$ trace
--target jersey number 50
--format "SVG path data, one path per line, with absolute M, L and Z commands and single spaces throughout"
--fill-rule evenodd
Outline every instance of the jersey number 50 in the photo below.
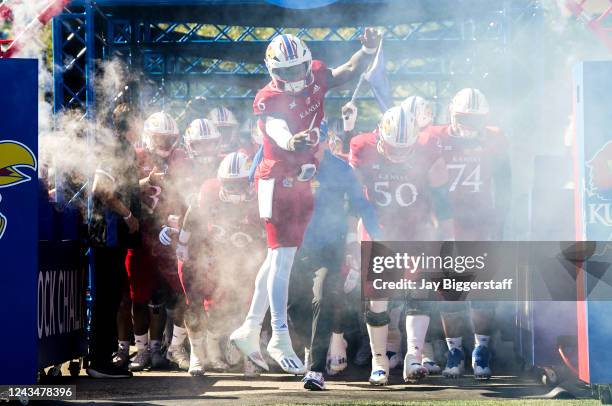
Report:
M 386 181 L 382 181 L 374 183 L 374 191 L 376 192 L 375 199 L 378 206 L 385 207 L 390 205 L 394 200 L 399 206 L 406 207 L 411 205 L 416 201 L 418 194 L 416 186 L 411 183 L 403 183 L 398 185 L 393 192 L 390 186 L 390 182 Z

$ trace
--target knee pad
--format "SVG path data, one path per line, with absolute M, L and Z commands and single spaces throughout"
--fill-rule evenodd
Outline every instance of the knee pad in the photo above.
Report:
M 389 302 L 387 301 L 371 300 L 368 305 L 369 310 L 372 312 L 376 313 L 380 313 L 387 312 L 389 306 Z
M 381 312 L 374 312 L 370 310 L 366 310 L 366 323 L 372 326 L 377 327 L 388 325 L 390 321 L 389 315 L 387 311 Z
M 162 308 L 164 307 L 165 303 L 165 298 L 163 292 L 162 292 L 158 290 L 153 293 L 153 294 L 148 304 L 149 309 L 151 309 L 154 314 L 159 314 Z

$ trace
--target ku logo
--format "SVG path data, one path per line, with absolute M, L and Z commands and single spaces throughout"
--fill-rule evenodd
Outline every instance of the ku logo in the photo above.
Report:
M 591 160 L 586 163 L 587 168 L 589 169 L 588 178 L 588 182 L 586 186 L 588 195 L 597 197 L 600 199 L 608 201 L 612 201 L 612 141 L 608 141 L 600 150 L 596 152 Z
M 27 167 L 34 171 L 38 168 L 34 153 L 25 145 L 17 141 L 7 140 L 0 140 L 0 188 L 6 188 L 18 185 L 18 184 L 30 181 L 31 177 L 21 172 L 19 168 Z M 2 237 L 7 227 L 8 219 L 0 212 L 0 240 Z M 0 202 L 2 198 L 0 195 Z

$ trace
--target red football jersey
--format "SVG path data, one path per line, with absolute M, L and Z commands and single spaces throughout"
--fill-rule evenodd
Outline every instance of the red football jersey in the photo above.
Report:
M 182 149 L 175 149 L 168 158 L 161 158 L 144 149 L 137 149 L 137 155 L 140 172 L 140 179 L 147 177 L 156 166 L 158 172 L 162 172 L 166 174 L 160 185 L 150 186 L 141 190 L 142 213 L 141 228 L 145 242 L 150 246 L 158 245 L 158 235 L 162 225 L 166 224 L 169 214 L 182 214 L 185 209 L 185 195 L 189 188 L 189 174 L 193 169 L 192 162 Z
M 391 241 L 416 241 L 433 239 L 432 211 L 431 192 L 429 171 L 433 165 L 439 158 L 439 150 L 435 143 L 429 137 L 421 136 L 415 145 L 409 159 L 405 162 L 395 163 L 388 160 L 377 149 L 378 131 L 358 135 L 351 140 L 350 151 L 350 164 L 356 170 L 364 185 L 367 198 L 376 206 L 382 234 L 380 239 Z
M 196 214 L 202 215 L 206 222 L 200 226 L 207 228 L 205 234 L 199 237 L 216 256 L 223 255 L 235 256 L 239 254 L 253 255 L 253 249 L 259 249 L 265 251 L 265 233 L 262 220 L 259 218 L 257 199 L 238 203 L 224 202 L 220 197 L 220 181 L 216 178 L 205 181 L 201 186 L 199 196 L 199 209 Z
M 503 160 L 507 159 L 508 143 L 506 138 L 498 128 L 488 127 L 482 136 L 471 139 L 453 136 L 449 125 L 443 126 L 433 126 L 426 130 L 429 134 L 435 135 L 439 141 L 439 145 L 449 174 L 449 195 L 455 222 L 461 228 L 473 228 L 480 229 L 494 227 L 499 214 L 495 211 L 494 188 L 493 180 L 496 167 Z M 458 234 L 456 238 L 462 238 Z
M 279 176 L 296 176 L 302 164 L 309 163 L 316 163 L 314 156 L 317 146 L 306 151 L 292 152 L 280 148 L 266 132 L 263 118 L 267 115 L 284 119 L 287 124 L 292 135 L 302 131 L 319 127 L 324 115 L 324 97 L 328 89 L 328 76 L 331 72 L 324 63 L 318 60 L 313 60 L 312 65 L 313 82 L 299 94 L 293 94 L 277 89 L 272 81 L 257 93 L 253 104 L 254 114 L 259 117 L 257 125 L 262 132 L 264 149 L 263 159 L 258 168 L 256 176 L 264 179 Z

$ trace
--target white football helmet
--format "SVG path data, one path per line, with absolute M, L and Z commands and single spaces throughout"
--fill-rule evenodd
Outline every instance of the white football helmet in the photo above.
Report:
M 425 99 L 419 96 L 410 96 L 404 100 L 401 104 L 402 108 L 406 109 L 411 112 L 416 119 L 417 126 L 421 130 L 427 127 L 432 124 L 433 120 L 433 111 L 432 104 Z
M 258 124 L 258 120 L 253 118 L 248 118 L 245 122 L 242 127 L 241 132 L 245 134 L 245 137 L 250 137 L 253 143 L 259 145 L 263 145 L 263 134 L 259 128 Z
M 270 43 L 267 48 L 265 58 L 265 63 L 269 73 L 274 83 L 278 89 L 292 93 L 298 93 L 305 89 L 313 80 L 311 68 L 312 62 L 312 56 L 310 51 L 304 41 L 290 34 L 283 34 L 275 37 Z
M 219 167 L 217 175 L 221 185 L 219 196 L 222 201 L 226 202 L 237 203 L 251 200 L 254 195 L 254 190 L 249 181 L 249 177 L 250 163 L 247 155 L 241 152 L 232 152 L 224 157 Z
M 388 159 L 393 162 L 397 163 L 402 162 L 409 158 L 413 146 L 418 138 L 418 129 L 416 124 L 416 120 L 413 114 L 400 106 L 394 106 L 385 112 L 381 120 L 379 127 L 379 132 L 378 151 Z
M 178 145 L 179 137 L 179 132 L 177 123 L 171 116 L 164 112 L 158 112 L 149 116 L 144 122 L 143 143 L 148 150 L 163 158 L 168 157 L 172 152 L 174 148 Z
M 487 99 L 480 90 L 472 88 L 466 88 L 459 91 L 453 98 L 449 108 L 450 112 L 451 125 L 452 133 L 457 136 L 468 138 L 474 138 L 485 127 L 489 112 L 489 105 Z
M 218 128 L 225 127 L 238 127 L 239 124 L 231 110 L 221 104 L 209 112 L 208 119 L 212 121 Z
M 221 136 L 216 126 L 209 119 L 197 119 L 192 121 L 186 131 L 184 138 L 186 149 L 190 157 L 201 162 L 206 163 L 214 161 L 219 152 L 219 144 Z
M 221 135 L 220 148 L 223 153 L 229 153 L 238 146 L 238 130 L 239 124 L 234 114 L 227 108 L 225 106 L 219 105 L 209 112 L 208 118 L 217 128 Z

